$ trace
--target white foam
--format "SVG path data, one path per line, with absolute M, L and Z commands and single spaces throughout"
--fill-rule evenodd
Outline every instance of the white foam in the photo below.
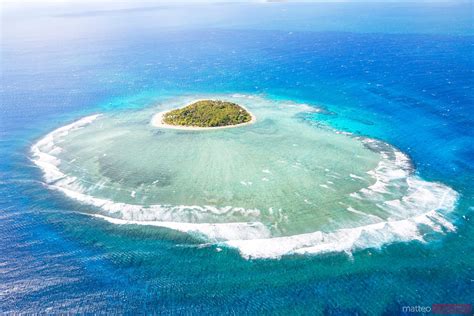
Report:
M 387 221 L 353 228 L 341 229 L 330 232 L 317 231 L 312 233 L 295 235 L 286 237 L 281 237 L 247 240 L 231 240 L 224 243 L 226 245 L 237 249 L 243 257 L 247 259 L 264 258 L 279 258 L 285 255 L 294 254 L 320 254 L 334 252 L 352 252 L 359 249 L 372 248 L 379 248 L 389 243 L 416 240 L 423 242 L 423 236 L 419 229 L 419 224 L 429 225 L 441 233 L 443 228 L 448 231 L 452 231 L 456 228 L 440 214 L 434 210 L 426 213 L 412 218 L 396 221 Z
M 200 235 L 214 242 L 218 242 L 224 240 L 230 240 L 234 239 L 243 240 L 253 240 L 256 238 L 260 238 L 263 236 L 269 236 L 269 231 L 264 225 L 258 222 L 254 223 L 237 222 L 231 223 L 188 223 L 176 222 L 154 221 L 147 221 L 127 220 L 96 214 L 86 214 L 103 219 L 111 223 L 121 225 L 139 225 L 163 227 L 194 235 Z
M 380 217 L 370 214 L 360 211 L 350 206 L 346 208 L 348 211 L 353 213 L 359 215 L 366 217 L 369 217 L 376 220 L 377 221 L 383 221 Z
M 361 180 L 365 180 L 363 177 L 355 175 L 351 173 L 350 176 L 352 178 Z
M 79 129 L 91 123 L 98 118 L 100 114 L 88 116 L 72 123 L 59 128 L 48 134 L 31 147 L 34 163 L 42 169 L 44 173 L 44 177 L 47 183 L 51 183 L 66 176 L 58 169 L 58 167 L 61 161 L 54 155 L 60 153 L 62 149 L 56 145 L 56 141 L 68 135 L 72 131 Z

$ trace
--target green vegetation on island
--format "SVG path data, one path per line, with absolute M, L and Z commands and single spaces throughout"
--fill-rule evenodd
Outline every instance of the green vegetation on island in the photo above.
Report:
M 230 126 L 250 122 L 252 118 L 251 114 L 246 110 L 235 103 L 217 100 L 202 100 L 191 104 L 185 107 L 167 112 L 163 117 L 163 122 L 166 124 L 183 126 L 202 127 L 213 127 Z

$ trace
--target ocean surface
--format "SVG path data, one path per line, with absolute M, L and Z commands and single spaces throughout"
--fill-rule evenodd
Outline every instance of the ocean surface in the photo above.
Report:
M 0 164 L 0 312 L 95 313 L 382 315 L 403 315 L 403 307 L 474 302 L 474 116 L 474 35 L 472 2 L 445 3 L 363 3 L 301 4 L 279 3 L 184 5 L 162 4 L 56 5 L 22 8 L 5 6 L 2 14 L 1 45 Z M 203 97 L 227 99 L 244 105 L 258 117 L 255 124 L 233 129 L 205 132 L 161 130 L 149 125 L 153 114 Z

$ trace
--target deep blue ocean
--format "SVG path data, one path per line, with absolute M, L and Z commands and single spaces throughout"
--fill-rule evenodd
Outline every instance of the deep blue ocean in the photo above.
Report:
M 249 314 L 399 315 L 405 306 L 474 302 L 474 25 L 472 1 L 445 3 L 351 3 L 303 4 L 275 3 L 192 5 L 109 4 L 92 6 L 62 5 L 4 9 L 2 16 L 1 44 L 0 163 L 0 312 L 84 313 Z M 434 237 L 427 243 L 413 242 L 389 244 L 381 249 L 364 249 L 350 255 L 343 253 L 309 256 L 287 256 L 277 260 L 245 260 L 234 250 L 225 248 L 217 256 L 214 247 L 202 248 L 188 236 L 151 227 L 119 226 L 80 214 L 85 206 L 43 186 L 41 171 L 31 162 L 30 146 L 48 132 L 86 115 L 145 107 L 153 100 L 202 93 L 243 93 L 307 103 L 328 110 L 306 118 L 317 123 L 389 142 L 410 156 L 420 177 L 449 185 L 461 194 L 455 213 L 456 231 Z

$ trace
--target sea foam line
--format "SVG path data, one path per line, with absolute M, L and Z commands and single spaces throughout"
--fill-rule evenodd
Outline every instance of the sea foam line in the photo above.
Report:
M 75 178 L 65 175 L 59 168 L 61 160 L 55 156 L 63 150 L 55 143 L 73 131 L 82 128 L 96 120 L 100 114 L 82 118 L 75 122 L 57 129 L 47 135 L 32 146 L 33 162 L 43 170 L 45 181 L 50 188 L 61 191 L 67 196 L 82 203 L 98 207 L 110 214 L 121 218 L 96 214 L 88 214 L 115 224 L 123 225 L 128 224 L 164 227 L 186 233 L 203 235 L 212 241 L 237 249 L 244 258 L 277 258 L 290 254 L 315 254 L 331 252 L 350 252 L 358 249 L 380 247 L 391 242 L 417 240 L 423 242 L 423 236 L 419 229 L 423 224 L 438 232 L 454 231 L 455 227 L 442 213 L 446 214 L 454 209 L 458 195 L 455 191 L 445 185 L 425 181 L 413 176 L 409 158 L 401 152 L 395 149 L 391 160 L 387 151 L 380 151 L 382 159 L 378 166 L 369 173 L 377 182 L 367 188 L 352 194 L 358 198 L 381 198 L 380 196 L 388 193 L 387 189 L 395 179 L 405 179 L 408 186 L 407 194 L 400 199 L 384 202 L 383 207 L 395 216 L 383 222 L 357 227 L 341 229 L 329 232 L 316 231 L 318 232 L 281 237 L 272 237 L 268 228 L 260 222 L 212 223 L 190 223 L 166 220 L 171 206 L 154 205 L 146 207 L 97 198 L 83 193 L 74 184 Z M 217 208 L 210 206 L 177 206 L 171 208 L 177 212 L 184 208 L 196 208 L 203 212 L 226 213 L 230 208 Z M 397 213 L 407 214 L 403 207 L 418 209 L 418 205 L 428 211 L 404 219 L 396 218 Z M 359 138 L 366 143 L 373 145 L 381 142 L 371 139 Z M 259 210 L 247 210 L 252 213 Z
M 111 214 L 118 215 L 123 218 L 118 218 L 95 214 L 90 214 L 116 224 L 132 224 L 164 227 L 187 233 L 204 235 L 214 241 L 237 239 L 249 239 L 270 237 L 270 233 L 267 227 L 259 222 L 208 223 L 198 223 L 174 222 L 165 220 L 168 214 L 177 213 L 186 209 L 193 209 L 205 213 L 245 212 L 249 215 L 258 215 L 259 210 L 253 209 L 247 210 L 229 207 L 218 208 L 211 206 L 177 206 L 151 205 L 147 207 L 124 203 L 118 203 L 107 199 L 97 198 L 80 192 L 73 184 L 76 178 L 65 175 L 58 167 L 62 161 L 53 155 L 60 153 L 62 149 L 56 145 L 56 141 L 66 136 L 71 132 L 80 129 L 96 120 L 100 114 L 86 117 L 51 132 L 32 146 L 33 162 L 42 169 L 45 181 L 49 188 L 59 191 L 68 197 L 88 205 L 96 206 Z
M 239 222 L 229 223 L 191 223 L 175 222 L 153 221 L 141 221 L 127 220 L 106 216 L 99 214 L 92 214 L 82 213 L 88 215 L 105 220 L 111 223 L 119 225 L 138 225 L 162 227 L 194 235 L 199 235 L 201 234 L 212 241 L 217 242 L 232 239 L 241 240 L 241 238 L 254 240 L 255 238 L 259 238 L 263 235 L 269 234 L 267 229 L 263 224 L 258 222 L 252 223 Z
M 385 245 L 395 242 L 419 241 L 424 243 L 424 239 L 419 229 L 420 224 L 426 225 L 432 227 L 436 232 L 451 231 L 455 231 L 454 225 L 436 211 L 433 210 L 426 213 L 407 219 L 396 221 L 389 221 L 352 228 L 342 229 L 336 230 L 332 232 L 323 232 L 319 231 L 311 233 L 290 236 L 247 240 L 231 240 L 223 243 L 226 245 L 238 249 L 242 257 L 247 259 L 268 258 L 276 259 L 289 254 L 321 254 L 335 252 L 344 252 L 349 253 L 359 249 L 374 248 L 380 248 Z

